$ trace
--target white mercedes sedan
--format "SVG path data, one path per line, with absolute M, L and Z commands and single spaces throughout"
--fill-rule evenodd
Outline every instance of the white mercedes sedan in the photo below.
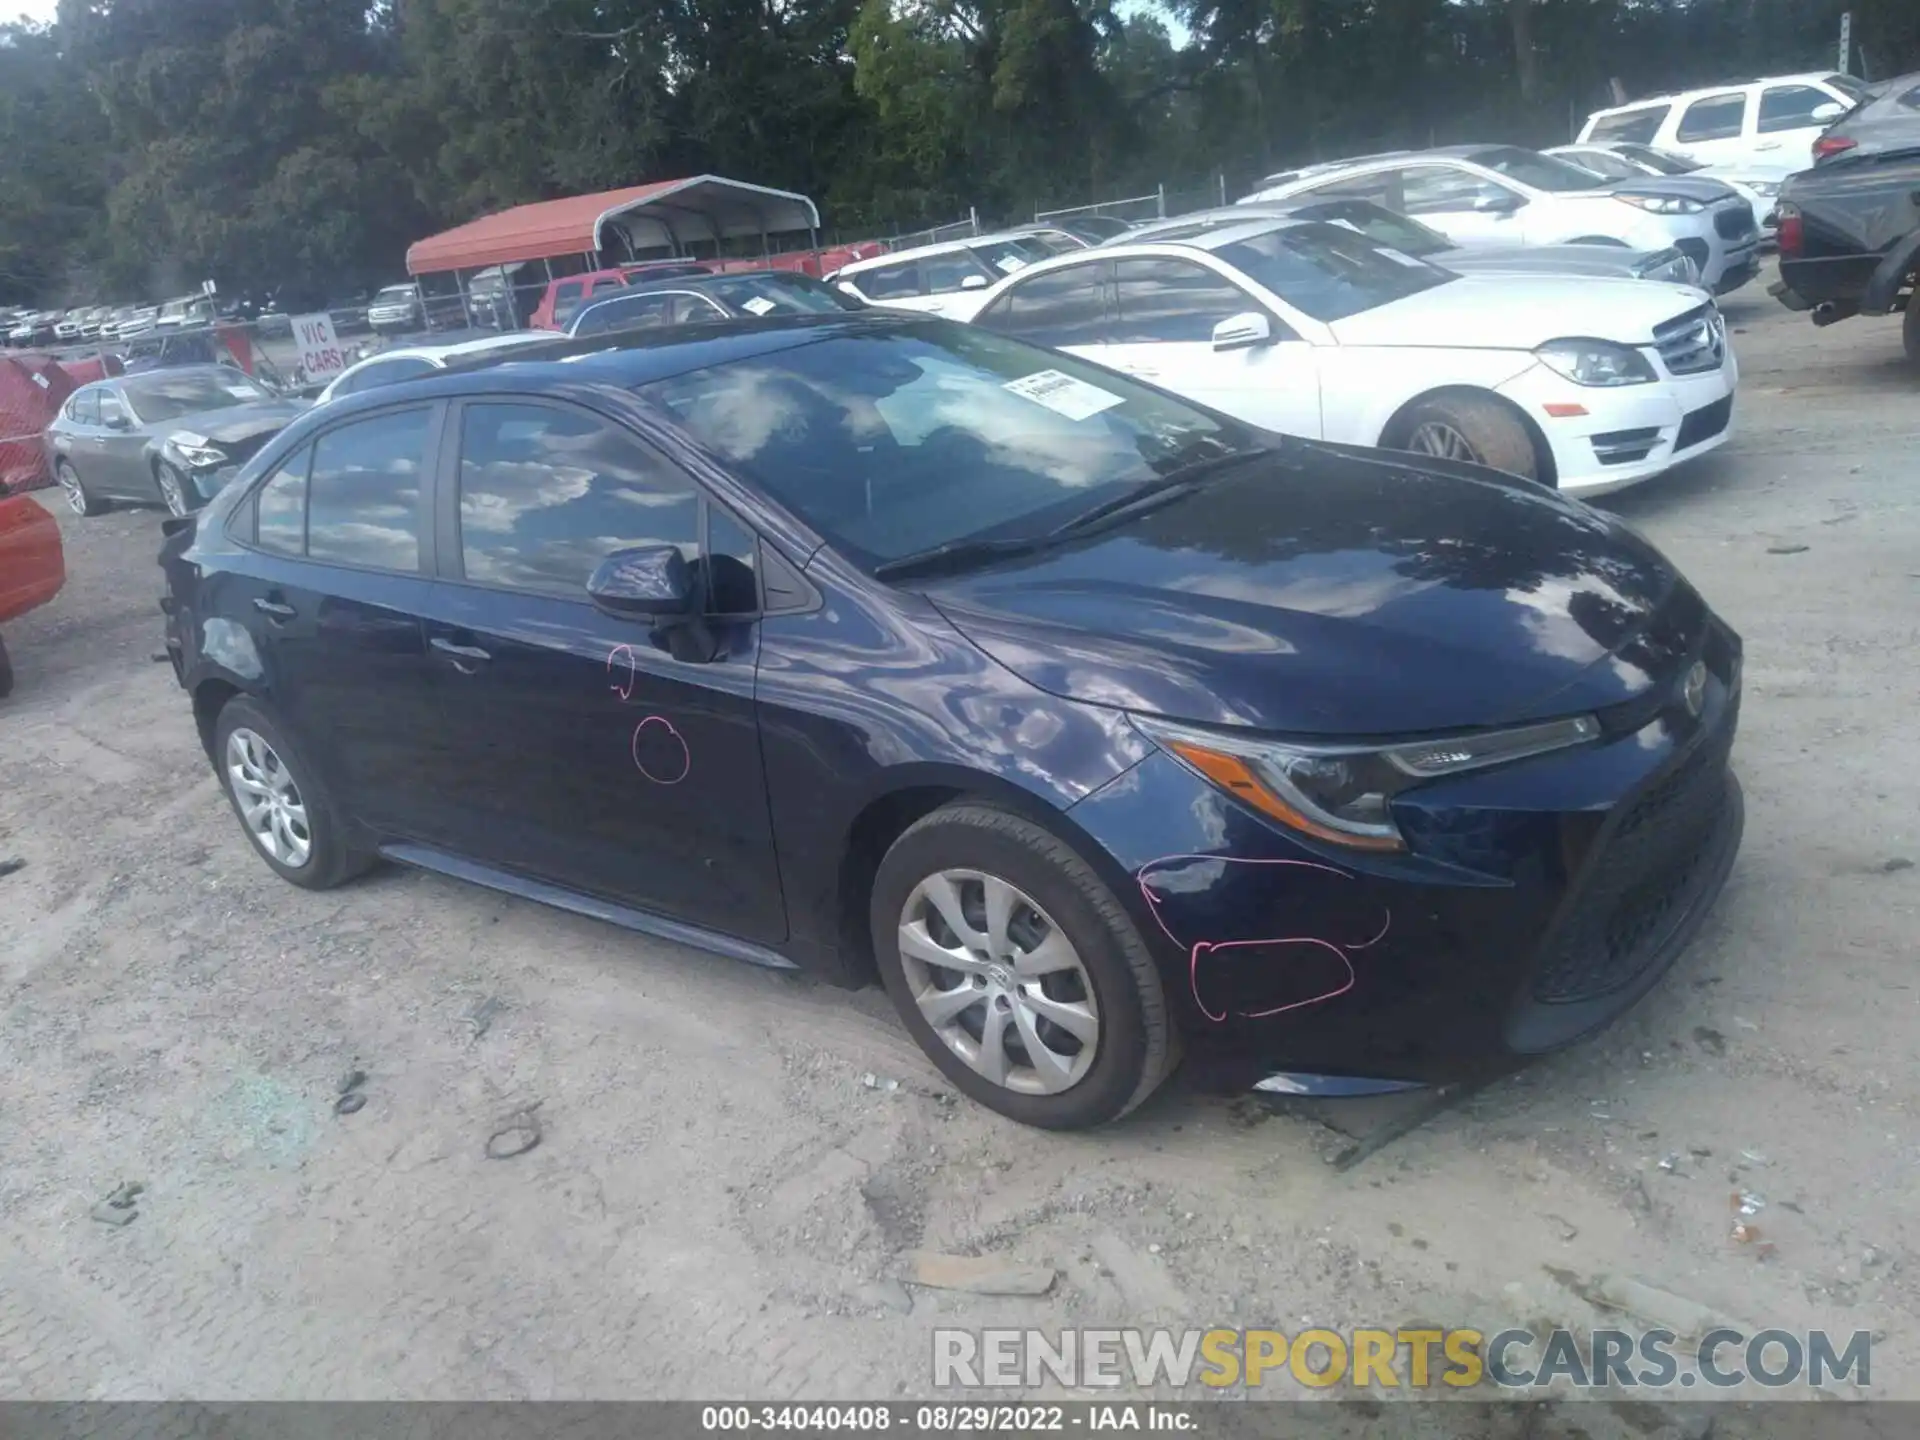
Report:
M 1309 438 L 1396 449 L 1489 465 L 1586 497 L 1633 484 L 1721 445 L 1728 438 L 1738 371 L 1720 312 L 1695 288 L 1639 280 L 1454 274 L 1340 226 L 1267 219 L 1162 243 L 1114 244 L 1029 265 L 981 296 L 970 323 L 1091 359 L 1263 428 Z

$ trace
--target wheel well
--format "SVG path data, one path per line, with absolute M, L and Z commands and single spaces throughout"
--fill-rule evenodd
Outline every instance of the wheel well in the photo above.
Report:
M 1534 450 L 1539 482 L 1551 488 L 1557 488 L 1558 478 L 1552 451 L 1541 428 L 1525 411 L 1508 399 L 1489 389 L 1467 386 L 1455 386 L 1434 389 L 1416 396 L 1404 403 L 1383 426 L 1378 444 L 1383 448 L 1395 448 L 1411 411 L 1421 404 L 1452 395 L 1458 395 L 1494 401 L 1520 422 Z
M 962 795 L 959 788 L 930 786 L 894 791 L 871 802 L 854 821 L 841 859 L 838 892 L 838 913 L 841 950 L 848 962 L 849 981 L 856 984 L 877 979 L 868 920 L 869 900 L 878 865 L 894 842 L 917 821 Z
M 219 715 L 227 703 L 241 692 L 237 687 L 223 680 L 205 680 L 194 690 L 192 699 L 195 721 L 203 746 L 210 760 L 217 762 L 214 752 L 215 730 Z

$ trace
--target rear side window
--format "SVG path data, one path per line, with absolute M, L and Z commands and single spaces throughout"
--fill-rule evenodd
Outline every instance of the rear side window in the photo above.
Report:
M 909 261 L 898 264 L 877 267 L 846 277 L 862 294 L 873 300 L 886 300 L 916 296 L 922 293 L 917 262 Z
M 568 408 L 527 404 L 470 404 L 463 411 L 460 464 L 460 525 L 464 575 L 469 581 L 580 599 L 587 580 L 604 556 L 621 549 L 658 545 L 678 546 L 691 564 L 698 558 L 699 496 L 690 482 L 634 437 L 607 422 Z
M 1116 312 L 1111 338 L 1114 343 L 1210 342 L 1215 325 L 1227 318 L 1258 308 L 1250 297 L 1218 274 L 1195 262 L 1171 259 L 1118 260 L 1115 265 Z
M 423 407 L 380 414 L 330 430 L 316 441 L 308 482 L 307 553 L 312 559 L 383 570 L 416 573 L 420 567 L 420 497 L 431 410 Z
M 1602 117 L 1594 122 L 1589 133 L 1585 138 L 1596 143 L 1620 143 L 1651 144 L 1671 109 L 1670 105 L 1661 104 L 1637 108 Z
M 1812 127 L 1820 123 L 1813 119 L 1813 111 L 1823 105 L 1842 104 L 1823 90 L 1804 85 L 1767 86 L 1760 95 L 1757 131 L 1765 133 Z
M 1681 142 L 1695 142 L 1738 137 L 1741 133 L 1746 101 L 1743 92 L 1695 100 L 1688 106 L 1681 116 L 1675 137 Z
M 285 555 L 299 556 L 305 553 L 307 479 L 313 447 L 304 447 L 281 466 L 255 494 L 256 542 L 260 548 Z
M 1070 266 L 1015 283 L 979 316 L 976 323 L 1001 334 L 1052 347 L 1100 344 L 1109 337 L 1104 282 L 1111 269 L 1111 261 Z

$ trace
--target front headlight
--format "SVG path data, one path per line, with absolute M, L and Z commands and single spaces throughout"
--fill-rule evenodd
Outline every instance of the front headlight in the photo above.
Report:
M 1652 382 L 1657 378 L 1652 366 L 1639 351 L 1629 346 L 1597 339 L 1569 338 L 1547 342 L 1534 351 L 1537 358 L 1564 377 L 1582 386 L 1612 387 Z
M 163 447 L 165 451 L 195 469 L 213 468 L 230 463 L 227 454 L 204 437 L 195 434 L 181 433 L 170 437 Z
M 1699 283 L 1699 270 L 1692 258 L 1681 251 L 1663 251 L 1657 261 L 1641 271 L 1640 278 L 1655 281 L 1693 286 Z
M 1684 197 L 1629 194 L 1616 194 L 1614 198 L 1654 214 L 1667 215 L 1682 215 L 1699 213 L 1705 208 L 1702 203 Z
M 1348 848 L 1393 852 L 1407 848 L 1389 812 L 1392 797 L 1423 782 L 1527 758 L 1591 741 L 1601 734 L 1598 720 L 1585 715 L 1504 730 L 1383 746 L 1325 746 L 1232 736 L 1185 727 L 1135 715 L 1132 722 L 1151 739 L 1221 789 L 1293 831 Z

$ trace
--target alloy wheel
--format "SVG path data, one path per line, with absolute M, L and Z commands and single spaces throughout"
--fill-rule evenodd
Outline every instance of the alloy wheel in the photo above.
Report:
M 231 733 L 227 746 L 227 773 L 243 822 L 251 838 L 267 857 L 290 869 L 298 869 L 308 862 L 313 846 L 307 811 L 294 776 L 271 745 L 255 731 L 240 727 Z
M 162 498 L 171 515 L 182 517 L 188 514 L 188 505 L 183 480 L 179 473 L 170 466 L 163 463 L 157 469 L 157 483 Z
M 1454 426 L 1442 420 L 1426 420 L 1414 429 L 1405 448 L 1410 452 L 1480 464 L 1480 458 L 1466 437 Z
M 1099 1013 L 1090 977 L 1071 939 L 1031 897 L 1003 879 L 974 870 L 943 870 L 927 877 L 910 893 L 901 915 L 898 940 L 903 971 L 914 1003 L 936 1036 L 969 1067 L 995 1085 L 1023 1094 L 1058 1094 L 1078 1083 L 1092 1066 L 1100 1039 Z
M 58 467 L 56 477 L 59 485 L 70 507 L 75 514 L 84 515 L 87 510 L 87 498 L 77 475 L 69 466 L 63 464 Z

